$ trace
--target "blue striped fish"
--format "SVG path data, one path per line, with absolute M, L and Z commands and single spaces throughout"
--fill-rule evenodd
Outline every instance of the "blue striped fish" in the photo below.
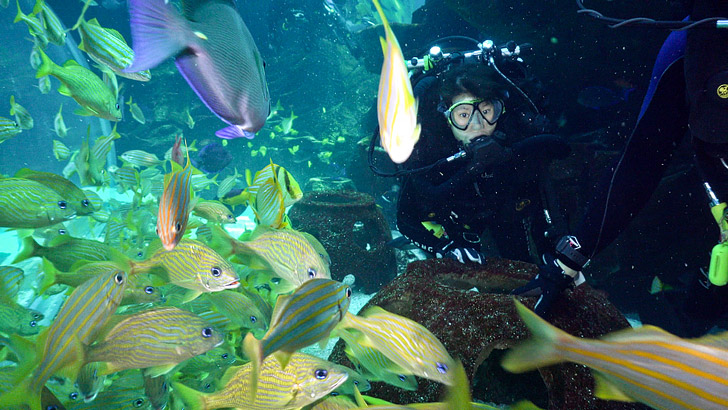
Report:
M 409 391 L 417 390 L 418 385 L 415 377 L 409 374 L 377 350 L 371 347 L 358 343 L 355 335 L 344 329 L 336 329 L 336 335 L 342 338 L 346 343 L 345 353 L 353 363 L 358 364 L 360 371 L 372 381 L 381 381 Z
M 0 406 L 6 408 L 11 405 L 27 404 L 33 409 L 40 408 L 41 399 L 40 394 L 43 387 L 50 377 L 63 369 L 74 379 L 83 363 L 84 348 L 92 343 L 101 329 L 119 305 L 125 289 L 127 276 L 123 271 L 113 270 L 88 280 L 74 290 L 64 304 L 50 327 L 38 336 L 38 342 L 40 349 L 40 363 L 29 378 L 20 383 L 12 390 L 0 396 Z
M 235 185 L 238 181 L 237 178 L 243 175 L 238 174 L 237 168 L 234 169 L 234 174 L 227 177 L 219 184 L 216 196 L 219 198 L 223 198 Z
M 294 353 L 284 371 L 274 357 L 268 357 L 262 364 L 258 389 L 254 400 L 250 401 L 252 363 L 230 368 L 220 380 L 221 389 L 213 393 L 202 393 L 179 383 L 173 383 L 174 390 L 191 410 L 204 410 L 222 408 L 243 408 L 247 410 L 298 409 L 327 395 L 347 380 L 348 374 L 323 359 L 301 353 Z
M 89 189 L 84 189 L 83 191 L 85 195 L 88 199 L 91 205 L 91 207 L 95 210 L 100 210 L 103 204 L 103 201 L 99 195 L 94 191 Z
M 53 148 L 52 148 L 54 156 L 58 161 L 63 161 L 69 158 L 71 153 L 69 148 L 62 142 L 58 140 L 53 140 L 52 143 Z
M 166 410 L 170 394 L 168 376 L 164 375 L 156 377 L 151 377 L 144 374 L 144 392 L 149 400 L 151 408 L 154 410 Z
M 268 327 L 271 318 L 265 315 L 250 298 L 236 290 L 227 290 L 208 294 L 207 298 L 217 310 L 225 315 L 237 326 L 252 330 L 260 330 L 265 331 Z
M 93 240 L 80 238 L 75 238 L 68 235 L 63 235 L 55 238 L 50 241 L 47 246 L 40 246 L 32 237 L 24 238 L 22 242 L 21 250 L 13 262 L 16 263 L 35 256 L 47 258 L 58 269 L 65 271 L 71 271 L 74 267 L 78 267 L 85 263 L 107 261 L 111 260 L 118 261 L 126 259 L 117 250 L 101 242 Z
M 132 268 L 132 274 L 150 271 L 156 268 L 162 268 L 166 274 L 169 282 L 192 291 L 188 296 L 188 300 L 192 300 L 204 292 L 215 292 L 240 286 L 239 278 L 232 264 L 222 257 L 211 248 L 197 241 L 189 239 L 183 239 L 171 250 L 159 249 L 149 259 L 139 262 L 128 261 Z
M 45 49 L 48 45 L 49 41 L 44 29 L 43 24 L 36 15 L 40 11 L 35 9 L 32 15 L 25 15 L 22 11 L 18 0 L 16 0 L 17 8 L 17 13 L 13 23 L 16 23 L 21 21 L 25 22 L 28 27 L 29 32 L 38 43 L 41 48 Z
M 380 78 L 377 102 L 377 111 L 381 144 L 393 162 L 398 163 L 403 163 L 409 158 L 420 135 L 421 128 L 417 121 L 417 103 L 414 97 L 405 62 L 401 49 L 395 36 L 378 1 L 372 0 L 381 18 L 386 34 L 386 40 L 380 37 L 384 56 L 384 61 Z
M 40 15 L 45 29 L 45 33 L 51 43 L 61 46 L 65 45 L 66 35 L 66 30 L 58 17 L 46 3 L 45 0 L 37 0 L 34 11 L 41 7 Z
M 0 266 L 0 299 L 15 300 L 16 297 L 24 279 L 24 271 L 20 268 L 9 266 Z
M 26 168 L 22 168 L 16 172 L 15 177 L 36 181 L 57 192 L 62 198 L 66 199 L 68 206 L 74 209 L 77 215 L 87 215 L 93 212 L 90 202 L 85 193 L 72 182 L 66 178 L 53 173 L 33 170 Z
M 31 115 L 27 109 L 18 103 L 16 101 L 14 95 L 11 95 L 10 100 L 10 115 L 14 115 L 16 122 L 21 129 L 28 130 L 34 128 L 34 121 Z
M 284 370 L 294 351 L 318 342 L 327 341 L 330 333 L 333 329 L 342 319 L 348 310 L 351 299 L 351 288 L 343 283 L 329 279 L 312 279 L 299 286 L 291 295 L 279 297 L 271 320 L 271 326 L 261 340 L 257 340 L 252 333 L 248 333 L 245 338 L 243 347 L 246 354 L 253 364 L 251 390 L 254 398 L 257 385 L 258 370 L 266 356 L 274 355 Z
M 58 112 L 54 118 L 54 129 L 58 138 L 62 138 L 66 137 L 69 128 L 65 126 L 65 122 L 63 118 L 62 113 L 63 104 L 61 104 Z
M 453 384 L 453 371 L 454 361 L 440 341 L 426 328 L 413 320 L 388 312 L 380 307 L 374 306 L 366 311 L 363 317 L 347 314 L 341 324 L 342 328 L 347 329 L 351 328 L 359 332 L 357 343 L 374 348 L 379 351 L 401 368 L 408 373 L 449 385 Z
M 78 392 L 85 403 L 89 403 L 95 399 L 101 389 L 104 387 L 105 375 L 99 374 L 101 363 L 97 362 L 92 362 L 84 365 L 80 370 L 75 383 L 78 388 Z
M 38 323 L 43 319 L 43 315 L 36 311 L 28 309 L 11 300 L 3 300 L 0 304 L 0 332 L 7 334 L 17 334 L 21 336 L 26 336 L 35 335 L 39 333 L 41 329 Z
M 223 335 L 194 313 L 174 307 L 160 307 L 127 317 L 117 324 L 95 344 L 89 348 L 86 359 L 89 362 L 104 362 L 100 374 L 109 374 L 128 369 L 147 369 L 145 373 L 153 377 L 165 374 L 182 361 L 204 353 L 222 344 Z
M 0 222 L 0 227 L 17 228 L 38 228 L 53 225 L 76 217 L 76 210 L 68 204 L 68 199 L 60 196 L 57 192 L 38 182 L 22 178 L 6 178 L 0 180 Z
M 595 396 L 609 400 L 640 402 L 656 409 L 711 409 L 728 408 L 728 379 L 725 374 L 728 367 L 728 332 L 695 339 L 682 339 L 654 326 L 646 326 L 636 329 L 631 328 L 609 334 L 597 340 L 587 339 L 572 336 L 549 324 L 519 302 L 515 301 L 517 311 L 533 335 L 532 339 L 514 348 L 505 355 L 501 364 L 506 370 L 518 373 L 567 361 L 583 364 L 591 368 L 596 381 Z
M 105 169 L 106 163 L 106 158 L 114 144 L 114 141 L 121 138 L 121 136 L 116 130 L 117 124 L 115 124 L 110 134 L 106 136 L 99 136 L 95 141 L 91 148 L 88 160 L 89 164 L 89 171 L 95 179 L 99 180 L 101 177 L 98 175 Z
M 134 53 L 120 33 L 114 29 L 102 27 L 99 23 L 96 18 L 87 21 L 83 20 L 83 14 L 76 25 L 73 29 L 77 28 L 82 42 L 77 47 L 88 54 L 92 59 L 98 63 L 108 67 L 117 75 L 134 80 L 141 81 L 148 81 L 152 78 L 149 70 L 127 73 L 122 70 L 131 64 L 134 58 Z
M 160 160 L 155 154 L 150 153 L 140 150 L 131 150 L 123 153 L 120 157 L 121 160 L 133 166 L 138 167 L 152 167 L 162 165 L 164 161 Z
M 173 249 L 179 242 L 185 233 L 189 219 L 190 213 L 193 207 L 193 193 L 191 185 L 191 179 L 193 170 L 189 157 L 185 168 L 181 168 L 178 163 L 172 162 L 172 172 L 166 175 L 164 181 L 164 191 L 159 201 L 159 206 L 157 226 L 157 233 L 165 249 L 169 251 Z
M 0 117 L 0 143 L 5 141 L 17 135 L 22 132 L 22 128 L 18 124 L 16 121 L 12 120 L 2 117 Z
M 96 410 L 103 409 L 126 410 L 151 410 L 149 399 L 144 394 L 141 386 L 127 387 L 123 383 L 119 386 L 115 383 L 99 393 L 93 401 L 87 403 L 80 401 L 69 406 L 67 410 Z

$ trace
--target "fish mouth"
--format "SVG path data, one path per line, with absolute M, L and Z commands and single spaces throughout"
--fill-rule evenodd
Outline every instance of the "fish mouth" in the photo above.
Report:
M 224 285 L 224 289 L 232 289 L 236 288 L 240 286 L 240 284 L 239 280 L 234 280 L 236 281 L 229 282 L 228 284 Z

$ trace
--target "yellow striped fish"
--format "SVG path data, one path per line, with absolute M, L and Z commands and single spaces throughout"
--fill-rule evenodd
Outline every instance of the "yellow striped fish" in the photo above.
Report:
M 68 410 L 97 410 L 102 409 L 125 410 L 150 410 L 151 408 L 149 400 L 145 395 L 141 387 L 128 387 L 122 384 L 119 388 L 115 383 L 99 393 L 93 401 L 87 403 L 81 402 L 76 403 L 69 407 Z
M 37 256 L 46 258 L 58 269 L 62 271 L 69 271 L 73 270 L 74 266 L 77 268 L 84 263 L 97 262 L 112 260 L 118 261 L 126 259 L 118 251 L 103 243 L 94 240 L 70 237 L 69 235 L 63 235 L 55 238 L 49 242 L 47 247 L 39 245 L 31 236 L 23 239 L 21 250 L 17 256 L 13 263 L 17 263 L 31 257 Z
M 454 361 L 440 341 L 428 330 L 423 326 L 412 320 L 389 312 L 379 307 L 375 306 L 366 311 L 363 317 L 347 314 L 341 324 L 342 328 L 347 329 L 351 328 L 359 332 L 357 343 L 374 348 L 379 351 L 405 371 L 411 374 L 449 385 L 453 384 L 453 371 Z
M 204 292 L 215 292 L 240 286 L 239 278 L 232 264 L 222 257 L 211 248 L 197 241 L 189 239 L 183 239 L 175 248 L 170 251 L 159 249 L 149 259 L 139 262 L 129 261 L 132 274 L 151 271 L 157 268 L 163 268 L 170 283 L 191 290 L 186 300 L 192 300 Z
M 13 301 L 5 300 L 0 304 L 0 332 L 7 334 L 17 334 L 21 336 L 31 336 L 39 333 L 41 329 L 37 323 L 43 319 L 43 314 L 26 308 Z
M 71 153 L 69 148 L 62 142 L 58 140 L 52 140 L 53 148 L 53 153 L 55 158 L 59 161 L 65 160 L 69 158 Z
M 8 119 L 9 118 L 0 117 L 0 143 L 5 141 L 17 135 L 22 132 L 22 128 L 18 124 L 16 121 Z
M 202 393 L 179 383 L 173 383 L 174 390 L 191 410 L 205 410 L 221 408 L 243 408 L 247 410 L 298 409 L 327 395 L 347 380 L 348 374 L 343 372 L 325 360 L 302 353 L 295 353 L 283 371 L 275 358 L 269 356 L 262 364 L 258 388 L 254 401 L 250 402 L 250 382 L 253 363 L 230 368 L 220 380 L 221 389 L 213 393 Z
M 45 27 L 45 32 L 50 42 L 57 45 L 61 46 L 65 45 L 66 35 L 66 30 L 58 17 L 46 3 L 45 0 L 37 0 L 35 5 L 34 10 L 41 9 L 40 14 Z
M 682 339 L 654 326 L 646 326 L 636 329 L 631 328 L 609 334 L 597 340 L 574 337 L 549 324 L 519 302 L 515 301 L 517 311 L 533 335 L 532 339 L 509 351 L 501 363 L 506 370 L 518 373 L 567 361 L 583 364 L 591 368 L 596 381 L 595 396 L 603 399 L 636 402 L 640 402 L 656 409 L 711 409 L 728 408 L 728 379 L 726 373 L 728 366 L 728 332 L 695 339 Z
M 102 363 L 96 362 L 86 364 L 81 368 L 75 383 L 78 388 L 78 392 L 82 400 L 86 403 L 93 401 L 97 396 L 100 390 L 104 387 L 105 375 L 98 374 L 101 364 Z
M 142 150 L 131 150 L 123 153 L 119 158 L 126 163 L 135 167 L 152 167 L 161 165 L 165 162 L 161 160 L 155 155 Z
M 368 379 L 372 381 L 381 381 L 409 391 L 416 391 L 418 385 L 415 377 L 402 369 L 376 349 L 358 343 L 355 335 L 344 329 L 337 329 L 335 336 L 338 336 L 346 342 L 345 352 L 351 361 L 359 365 L 359 368 Z
M 171 251 L 180 241 L 186 230 L 189 219 L 189 215 L 193 207 L 193 194 L 191 180 L 193 169 L 188 157 L 187 165 L 183 168 L 175 162 L 171 162 L 172 168 L 172 172 L 166 175 L 164 181 L 164 190 L 159 202 L 159 206 L 157 226 L 157 234 L 161 240 L 164 247 L 167 251 Z
M 162 307 L 136 314 L 126 318 L 113 327 L 103 338 L 89 348 L 86 360 L 90 362 L 105 362 L 99 374 L 109 374 L 128 369 L 147 369 L 146 374 L 153 377 L 165 374 L 182 361 L 204 353 L 223 343 L 223 335 L 194 313 L 174 307 Z
M 306 408 L 306 410 L 337 410 L 358 409 L 361 407 L 346 396 L 328 396 L 311 405 L 311 406 Z
M 83 362 L 83 349 L 94 341 L 99 331 L 118 307 L 125 289 L 127 276 L 123 271 L 113 270 L 89 280 L 75 289 L 67 299 L 50 327 L 37 337 L 40 363 L 29 378 L 20 383 L 12 390 L 0 396 L 0 407 L 6 408 L 12 405 L 28 404 L 31 409 L 39 409 L 41 400 L 40 394 L 44 385 L 55 373 L 64 370 L 71 379 L 75 379 Z
M 86 215 L 93 212 L 90 202 L 85 193 L 71 181 L 59 175 L 49 172 L 35 171 L 27 168 L 23 168 L 16 172 L 15 177 L 36 181 L 57 192 L 63 198 L 67 200 L 69 206 L 75 210 L 78 215 Z
M 87 53 L 92 59 L 98 63 L 108 67 L 117 75 L 134 80 L 141 81 L 148 81 L 152 78 L 149 70 L 127 73 L 122 70 L 130 65 L 134 58 L 134 53 L 120 33 L 114 29 L 102 27 L 95 18 L 85 22 L 83 12 L 73 29 L 78 29 L 81 42 L 77 48 Z
M 22 178 L 6 178 L 0 180 L 0 222 L 0 227 L 17 228 L 38 228 L 57 224 L 72 219 L 77 215 L 74 208 L 68 205 L 68 199 L 60 196 L 57 192 L 38 182 Z
M 403 163 L 409 158 L 420 135 L 421 128 L 417 121 L 417 102 L 414 98 L 412 88 L 401 49 L 395 36 L 378 1 L 372 0 L 381 18 L 386 34 L 386 40 L 380 37 L 384 58 L 378 91 L 377 110 L 381 144 L 394 163 Z
M 228 317 L 237 326 L 252 330 L 260 330 L 265 331 L 268 327 L 271 318 L 266 316 L 257 306 L 253 300 L 236 290 L 227 290 L 219 292 L 211 293 L 207 295 L 208 299 L 218 311 Z
M 297 231 L 289 229 L 283 229 L 275 230 L 258 227 L 251 237 L 251 240 L 243 242 L 235 240 L 231 242 L 234 252 L 250 255 L 254 255 L 260 258 L 272 269 L 276 276 L 284 279 L 296 287 L 309 280 L 316 278 L 330 279 L 331 275 L 328 265 L 319 253 L 307 239 L 304 235 Z M 213 235 L 217 230 L 213 229 Z
M 271 320 L 271 325 L 268 331 L 261 340 L 257 340 L 251 332 L 246 335 L 243 348 L 253 364 L 253 369 L 251 385 L 251 393 L 255 395 L 257 384 L 258 370 L 261 364 L 268 355 L 274 355 L 284 370 L 293 352 L 299 349 L 328 339 L 330 333 L 346 314 L 351 300 L 351 288 L 343 283 L 329 279 L 312 279 L 299 286 L 291 295 L 279 297 Z
M 199 200 L 195 205 L 191 211 L 196 215 L 206 219 L 210 222 L 223 224 L 234 223 L 236 222 L 236 218 L 226 206 L 218 201 L 204 200 Z
M 164 375 L 156 377 L 151 377 L 144 375 L 144 392 L 149 400 L 152 409 L 157 410 L 164 410 L 167 406 L 170 394 L 169 387 L 168 376 Z

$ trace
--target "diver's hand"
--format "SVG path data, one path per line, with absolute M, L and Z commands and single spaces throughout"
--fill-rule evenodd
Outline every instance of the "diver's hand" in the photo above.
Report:
M 569 288 L 575 282 L 575 278 L 566 274 L 564 270 L 558 263 L 557 259 L 552 254 L 544 254 L 542 258 L 543 264 L 539 266 L 539 274 L 527 284 L 521 287 L 514 289 L 511 293 L 515 295 L 526 296 L 540 296 L 534 308 L 535 313 L 542 317 L 544 317 L 548 315 L 554 303 L 565 289 Z M 580 273 L 577 278 L 581 277 Z
M 485 263 L 485 257 L 481 255 L 479 251 L 474 248 L 468 247 L 456 247 L 448 250 L 444 255 L 438 253 L 438 257 L 442 257 L 456 260 L 463 264 L 470 263 L 476 263 L 481 265 Z
M 512 158 L 512 150 L 503 146 L 493 138 L 488 136 L 481 136 L 471 141 L 466 147 L 466 155 L 470 158 L 470 162 L 468 166 L 468 173 L 473 174 L 479 174 L 484 172 L 491 166 L 506 162 Z

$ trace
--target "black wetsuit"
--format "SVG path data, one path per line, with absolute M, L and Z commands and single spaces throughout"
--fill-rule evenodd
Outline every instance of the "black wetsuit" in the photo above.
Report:
M 480 235 L 489 227 L 500 257 L 532 262 L 534 255 L 552 245 L 545 237 L 544 233 L 548 227 L 544 216 L 539 176 L 553 155 L 538 144 L 512 145 L 512 134 L 507 137 L 496 131 L 504 146 L 509 146 L 515 150 L 511 160 L 488 168 L 485 172 L 473 176 L 467 172 L 469 159 L 460 159 L 434 167 L 428 171 L 411 175 L 403 179 L 397 211 L 397 223 L 399 231 L 409 240 L 424 250 L 442 256 L 448 248 L 461 247 L 480 249 Z M 458 152 L 462 147 L 453 135 L 440 113 L 435 113 L 440 123 L 423 124 L 423 132 L 412 156 L 406 163 L 408 168 L 417 168 L 428 165 Z M 431 221 L 443 226 L 447 235 L 439 238 L 435 236 L 422 225 L 422 221 Z M 568 148 L 562 143 L 552 144 L 553 136 L 548 136 L 548 144 L 557 147 L 556 155 L 568 155 Z M 538 249 L 531 250 L 530 231 Z
M 658 185 L 677 146 L 685 135 L 689 135 L 694 146 L 696 163 L 703 176 L 711 185 L 721 201 L 728 201 L 728 97 L 728 55 L 725 51 L 728 40 L 728 29 L 697 28 L 671 33 L 659 53 L 637 123 L 623 151 L 611 168 L 612 172 L 605 173 L 594 192 L 582 222 L 574 233 L 581 246 L 580 253 L 590 259 L 612 242 L 645 205 Z M 695 21 L 708 17 L 728 17 L 728 2 L 711 0 L 695 0 L 693 4 L 690 20 Z

